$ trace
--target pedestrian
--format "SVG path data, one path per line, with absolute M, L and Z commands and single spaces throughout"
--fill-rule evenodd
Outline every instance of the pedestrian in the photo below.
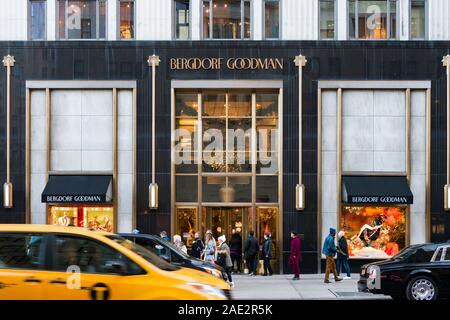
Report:
M 335 241 L 336 229 L 332 228 L 329 229 L 329 234 L 326 238 L 324 242 L 322 252 L 326 257 L 326 265 L 325 278 L 324 282 L 326 283 L 330 283 L 329 278 L 330 272 L 333 272 L 335 281 L 337 282 L 343 280 L 337 276 L 336 266 L 334 258 L 336 254 L 337 250 L 336 248 Z
M 351 279 L 351 272 L 348 260 L 349 259 L 348 250 L 348 245 L 347 240 L 345 236 L 345 231 L 341 230 L 338 234 L 337 256 L 337 263 L 336 267 L 337 271 L 337 274 L 340 275 L 341 269 L 342 267 L 342 273 L 346 272 L 346 276 L 342 279 L 347 280 Z
M 254 235 L 254 231 L 250 231 L 249 233 L 249 237 L 247 238 L 245 246 L 246 264 L 249 271 L 249 275 L 252 276 L 256 276 L 257 274 L 257 266 L 259 250 L 259 243 L 257 239 Z
M 200 238 L 199 232 L 196 232 L 194 236 L 194 240 L 192 245 L 191 254 L 194 257 L 200 260 L 204 249 L 204 245 L 201 239 Z
M 300 269 L 299 262 L 300 264 L 301 246 L 301 241 L 300 237 L 296 231 L 292 231 L 291 234 L 291 251 L 289 259 L 289 264 L 291 271 L 294 275 L 293 279 L 291 280 L 299 280 L 300 273 Z
M 236 263 L 236 269 L 235 269 L 237 273 L 241 273 L 242 257 L 242 238 L 239 232 L 236 231 L 236 229 L 232 229 L 232 234 L 229 244 L 230 242 L 230 253 L 233 266 L 233 270 Z
M 218 238 L 219 245 L 217 251 L 217 256 L 219 261 L 220 259 L 220 261 L 219 265 L 224 269 L 227 275 L 228 280 L 231 287 L 234 287 L 234 284 L 232 280 L 231 272 L 233 264 L 232 263 L 230 253 L 230 249 L 226 242 L 226 237 L 227 236 L 223 235 Z
M 170 241 L 170 239 L 167 234 L 167 232 L 163 230 L 163 231 L 160 232 L 160 235 L 161 239 L 165 240 L 166 241 Z
M 271 276 L 273 275 L 273 271 L 270 264 L 270 261 L 272 257 L 272 241 L 271 234 L 269 233 L 265 233 L 264 236 L 263 252 L 264 270 L 264 276 Z
M 205 234 L 205 243 L 204 256 L 204 260 L 207 261 L 214 263 L 216 259 L 216 243 L 214 238 L 213 238 L 211 230 L 207 230 Z
M 186 254 L 187 254 L 187 248 L 183 242 L 181 236 L 177 234 L 173 236 L 173 242 L 178 249 Z

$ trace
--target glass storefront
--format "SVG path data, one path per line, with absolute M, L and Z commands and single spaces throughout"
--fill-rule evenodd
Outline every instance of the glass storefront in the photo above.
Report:
M 346 231 L 346 235 L 348 242 L 349 254 L 350 258 L 381 259 L 392 257 L 405 247 L 406 243 L 406 215 L 407 207 L 388 207 L 356 206 L 343 206 L 340 221 L 340 230 Z
M 61 206 L 53 205 L 48 207 L 49 217 L 48 215 L 49 224 L 61 226 L 73 226 L 89 228 L 101 231 L 114 232 L 114 220 L 113 207 L 109 206 L 100 206 L 96 207 L 88 206 Z
M 233 230 L 246 239 L 249 231 L 254 230 L 262 244 L 264 232 L 272 232 L 275 251 L 278 245 L 279 194 L 280 190 L 279 183 L 279 94 L 278 90 L 200 90 L 198 91 L 177 91 L 175 97 L 175 114 L 174 125 L 176 130 L 174 143 L 175 163 L 174 169 L 175 181 L 174 191 L 175 203 L 175 232 L 183 237 L 185 242 L 189 247 L 192 242 L 195 231 L 200 231 L 203 237 L 206 230 L 211 230 L 216 239 L 223 234 L 230 240 Z

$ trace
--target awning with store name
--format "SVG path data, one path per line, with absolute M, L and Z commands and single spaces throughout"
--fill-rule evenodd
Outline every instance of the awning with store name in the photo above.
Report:
M 372 205 L 405 205 L 413 203 L 413 195 L 407 181 L 406 176 L 343 176 L 342 180 L 343 190 L 343 202 L 347 204 Z
M 44 203 L 71 203 L 73 204 L 80 203 L 90 204 L 95 203 L 108 203 L 112 201 L 112 175 L 50 175 L 46 186 L 41 196 L 41 201 Z

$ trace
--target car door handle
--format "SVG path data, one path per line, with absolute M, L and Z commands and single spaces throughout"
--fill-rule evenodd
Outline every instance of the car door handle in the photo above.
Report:
M 62 279 L 53 279 L 55 280 L 50 280 L 49 283 L 52 284 L 61 284 L 65 285 L 66 283 L 66 281 Z
M 39 279 L 33 278 L 28 278 L 24 280 L 24 282 L 29 283 L 39 283 L 43 282 Z

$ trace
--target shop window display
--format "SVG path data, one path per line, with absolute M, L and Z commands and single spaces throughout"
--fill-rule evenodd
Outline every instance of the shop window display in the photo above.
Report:
M 109 207 L 64 207 L 52 206 L 50 209 L 50 224 L 61 226 L 72 226 L 89 228 L 100 231 L 113 232 L 114 230 L 114 223 L 113 208 Z
M 344 206 L 342 210 L 340 222 L 340 226 L 342 230 L 346 231 L 349 247 L 349 254 L 350 258 L 356 258 L 383 259 L 391 257 L 395 255 L 405 247 L 406 239 L 406 207 L 350 207 Z
M 181 236 L 186 245 L 186 246 L 190 247 L 192 244 L 197 226 L 197 208 L 177 208 L 177 223 L 178 223 L 176 232 Z

